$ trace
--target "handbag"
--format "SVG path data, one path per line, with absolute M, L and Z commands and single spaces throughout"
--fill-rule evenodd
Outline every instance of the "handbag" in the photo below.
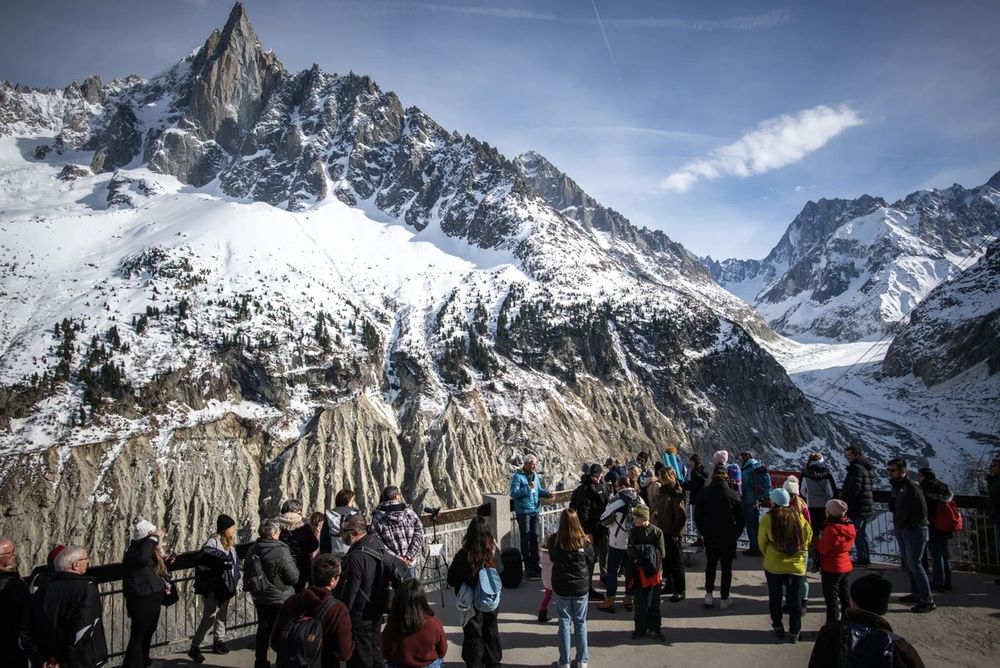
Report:
M 170 607 L 179 601 L 179 593 L 176 584 L 171 580 L 167 578 L 163 578 L 164 584 L 165 585 L 163 598 L 161 604 L 165 607 Z

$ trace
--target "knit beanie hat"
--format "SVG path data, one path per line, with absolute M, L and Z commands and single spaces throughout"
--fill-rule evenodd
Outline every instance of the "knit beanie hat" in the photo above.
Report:
M 770 499 L 774 505 L 781 507 L 787 507 L 790 503 L 790 495 L 784 488 L 775 488 L 770 490 L 769 495 Z
M 236 524 L 235 520 L 231 517 L 225 514 L 221 514 L 218 516 L 216 528 L 218 533 L 221 533 L 225 531 L 229 528 L 235 526 Z
M 666 452 L 669 454 L 675 454 L 677 453 L 677 449 L 676 447 L 671 445 L 666 448 Z
M 134 524 L 132 536 L 132 541 L 138 541 L 145 538 L 157 530 L 155 525 L 141 517 L 137 517 Z
M 826 512 L 832 517 L 839 518 L 844 516 L 848 509 L 847 503 L 839 499 L 830 499 L 825 505 Z
M 884 615 L 887 610 L 892 588 L 891 582 L 877 574 L 869 574 L 855 580 L 850 587 L 850 598 L 857 607 L 879 615 Z
M 717 464 L 725 465 L 728 463 L 729 455 L 728 451 L 722 450 L 723 451 L 718 451 L 713 454 L 713 461 Z
M 648 506 L 643 505 L 636 505 L 632 511 L 633 515 L 638 518 L 646 519 L 648 520 L 650 515 Z
M 786 480 L 783 485 L 783 489 L 790 495 L 799 495 L 799 481 L 797 477 L 791 474 Z
M 49 553 L 47 556 L 47 564 L 54 565 L 55 560 L 63 550 L 65 550 L 66 546 L 62 544 L 57 544 Z
M 589 470 L 589 476 L 600 476 L 603 472 L 602 468 L 599 464 L 595 463 L 590 465 Z

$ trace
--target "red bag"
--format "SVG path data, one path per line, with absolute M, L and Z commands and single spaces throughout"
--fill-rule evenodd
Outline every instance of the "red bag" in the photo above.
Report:
M 939 502 L 933 520 L 933 526 L 939 531 L 949 533 L 953 533 L 962 530 L 963 526 L 963 519 L 954 500 L 944 502 Z

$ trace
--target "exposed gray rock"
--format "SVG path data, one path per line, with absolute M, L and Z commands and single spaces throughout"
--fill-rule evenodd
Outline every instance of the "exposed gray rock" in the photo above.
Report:
M 92 175 L 92 173 L 89 168 L 73 164 L 67 164 L 60 171 L 56 178 L 66 181 L 70 181 Z
M 102 134 L 94 140 L 94 145 L 98 146 L 90 166 L 93 173 L 109 172 L 125 166 L 139 153 L 142 145 L 142 139 L 138 125 L 138 121 L 131 107 L 127 105 L 120 105 Z

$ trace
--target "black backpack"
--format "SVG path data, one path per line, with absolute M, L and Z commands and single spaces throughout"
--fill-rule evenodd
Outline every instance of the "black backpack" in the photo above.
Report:
M 321 620 L 337 600 L 331 594 L 314 614 L 303 613 L 290 620 L 282 630 L 278 640 L 276 668 L 317 668 L 321 665 L 322 657 L 324 629 Z
M 395 590 L 399 588 L 402 583 L 410 578 L 406 565 L 401 558 L 391 552 L 385 547 L 374 548 L 361 546 L 362 552 L 374 558 L 379 565 L 375 580 L 376 586 L 384 581 L 383 594 L 378 602 L 381 613 L 388 613 L 391 608 Z M 370 601 L 372 600 L 367 591 L 360 592 Z
M 887 631 L 862 624 L 844 620 L 841 626 L 841 636 L 840 640 L 841 654 L 841 660 L 840 665 L 845 668 L 891 668 L 893 664 L 894 644 L 900 637 Z

